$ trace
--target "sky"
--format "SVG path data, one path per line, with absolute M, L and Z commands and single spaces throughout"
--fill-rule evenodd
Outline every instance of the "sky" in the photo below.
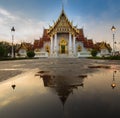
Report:
M 34 39 L 38 39 L 42 36 L 44 27 L 45 28 L 49 28 L 49 25 L 53 25 L 54 21 L 56 21 L 60 14 L 62 9 L 62 5 L 64 6 L 64 10 L 66 15 L 70 21 L 73 21 L 73 25 L 77 25 L 78 28 L 83 28 L 84 32 L 84 35 L 89 39 L 93 39 L 94 44 L 95 42 L 106 41 L 106 42 L 111 44 L 112 47 L 113 39 L 113 34 L 111 31 L 111 27 L 114 25 L 116 28 L 115 37 L 115 41 L 117 42 L 116 46 L 117 50 L 120 46 L 120 0 L 0 0 L 0 41 L 5 41 L 12 42 L 11 29 L 13 26 L 15 27 L 14 42 L 15 43 L 27 42 L 32 43 L 34 42 Z

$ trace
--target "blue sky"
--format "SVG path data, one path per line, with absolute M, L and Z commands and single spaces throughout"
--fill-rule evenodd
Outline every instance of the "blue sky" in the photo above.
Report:
M 119 46 L 120 38 L 120 28 L 119 30 L 120 24 L 120 0 L 0 0 L 0 40 L 11 41 L 11 34 L 10 30 L 12 26 L 14 26 L 16 30 L 15 35 L 15 41 L 13 42 L 20 42 L 24 41 L 33 42 L 35 38 L 36 39 L 42 36 L 43 27 L 48 28 L 49 24 L 53 26 L 53 21 L 56 21 L 59 16 L 61 12 L 62 7 L 62 3 L 64 5 L 64 9 L 67 16 L 70 21 L 73 21 L 73 24 L 78 26 L 78 28 L 84 28 L 84 33 L 86 37 L 91 38 L 92 38 L 94 42 L 102 41 L 106 41 L 111 44 L 112 44 L 112 33 L 110 29 L 111 29 L 112 25 L 113 25 L 117 28 L 115 36 L 115 38 L 118 43 L 117 47 Z

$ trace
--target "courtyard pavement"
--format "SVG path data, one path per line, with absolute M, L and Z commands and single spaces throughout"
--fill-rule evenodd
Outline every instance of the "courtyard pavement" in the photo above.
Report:
M 90 66 L 106 65 L 111 67 L 114 68 L 114 67 L 120 69 L 120 60 L 97 60 L 81 58 L 42 58 L 38 59 L 24 60 L 6 61 L 0 61 L 0 82 L 11 78 L 24 73 L 27 72 L 32 71 L 30 70 L 37 71 L 34 73 L 37 73 L 38 70 L 45 71 L 50 71 L 57 75 L 62 74 L 66 75 L 70 74 L 72 75 L 73 73 L 80 74 L 78 73 L 84 74 L 89 73 L 95 71 L 97 71 L 97 67 L 96 69 L 87 68 Z

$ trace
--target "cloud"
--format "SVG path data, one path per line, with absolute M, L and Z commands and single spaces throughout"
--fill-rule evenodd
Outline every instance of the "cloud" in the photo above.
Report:
M 15 18 L 11 13 L 4 9 L 0 8 L 0 15 L 7 18 L 14 20 Z
M 43 26 L 46 26 L 47 23 L 43 21 L 36 22 L 35 20 L 28 19 L 24 20 L 22 19 L 18 19 L 16 29 L 16 37 L 15 35 L 16 38 L 19 37 L 19 40 L 22 41 L 33 42 L 33 40 L 37 38 L 38 40 L 40 36 L 41 38 L 43 31 Z
M 112 48 L 113 42 L 113 33 L 112 35 L 111 28 L 113 24 L 116 28 L 117 29 L 115 35 L 115 41 L 117 42 L 116 46 L 116 50 L 120 50 L 120 38 L 119 38 L 120 36 L 119 23 L 120 25 L 119 21 L 120 21 L 119 19 L 115 20 L 111 19 L 108 20 L 106 15 L 101 15 L 104 16 L 100 19 L 95 18 L 95 17 L 90 15 L 90 16 L 83 17 L 79 16 L 74 16 L 75 21 L 74 19 L 73 21 L 74 25 L 78 24 L 78 28 L 83 28 L 84 32 L 84 35 L 89 39 L 93 39 L 94 43 L 97 42 L 105 41 L 106 42 L 110 44 Z
M 18 14 L 16 15 L 6 10 L 7 9 L 0 8 L 0 41 L 4 40 L 7 41 L 12 42 L 11 31 L 11 27 L 14 26 L 16 30 L 15 33 L 15 38 L 14 43 L 20 43 L 23 41 L 29 42 L 33 42 L 35 38 L 36 39 L 40 39 L 38 38 L 42 36 L 44 26 L 46 28 L 47 28 L 49 23 L 46 21 L 40 21 L 26 17 L 26 15 L 24 14 Z M 115 39 L 117 43 L 117 47 L 120 47 L 120 41 L 119 36 L 120 38 L 119 21 L 120 19 L 114 20 L 110 19 L 110 17 L 108 17 L 107 12 L 104 12 L 101 16 L 101 18 L 100 19 L 96 18 L 93 16 L 72 16 L 73 21 L 73 25 L 77 25 L 79 29 L 80 28 L 84 28 L 84 33 L 86 37 L 93 39 L 94 42 L 103 41 L 105 41 L 111 44 L 111 47 L 113 42 L 112 39 L 112 33 L 110 29 L 111 29 L 112 25 L 116 25 L 115 26 L 117 29 L 115 36 Z M 68 0 L 63 0 L 67 5 Z M 109 20 L 107 19 L 109 18 Z
M 15 29 L 15 36 L 14 43 L 21 43 L 23 41 L 33 42 L 35 38 L 40 39 L 38 38 L 42 35 L 43 31 L 43 26 L 47 27 L 47 25 L 48 23 L 44 21 L 36 21 L 35 19 L 31 19 L 26 17 L 25 16 L 24 14 L 20 15 L 15 15 L 2 8 L 0 8 L 0 27 L 1 25 L 0 32 L 0 41 L 2 41 L 2 40 L 11 42 L 12 41 L 11 38 L 11 29 L 14 25 Z

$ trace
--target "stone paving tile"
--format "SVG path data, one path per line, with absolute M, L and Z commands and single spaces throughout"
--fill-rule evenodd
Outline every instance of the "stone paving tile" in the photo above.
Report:
M 39 58 L 41 59 L 24 60 L 8 61 L 1 61 L 0 64 L 0 82 L 4 80 L 8 79 L 24 72 L 29 71 L 29 70 L 38 68 L 40 70 L 47 71 L 51 71 L 51 73 L 59 74 L 63 74 L 63 73 L 67 75 L 67 74 L 71 74 L 72 75 L 74 73 L 78 75 L 80 73 L 88 73 L 93 72 L 93 70 L 88 68 L 88 66 L 95 65 L 109 65 L 114 67 L 115 65 L 119 70 L 120 68 L 120 60 L 114 61 L 116 60 L 95 60 L 80 58 L 48 58 Z M 94 70 L 95 72 L 95 69 Z

